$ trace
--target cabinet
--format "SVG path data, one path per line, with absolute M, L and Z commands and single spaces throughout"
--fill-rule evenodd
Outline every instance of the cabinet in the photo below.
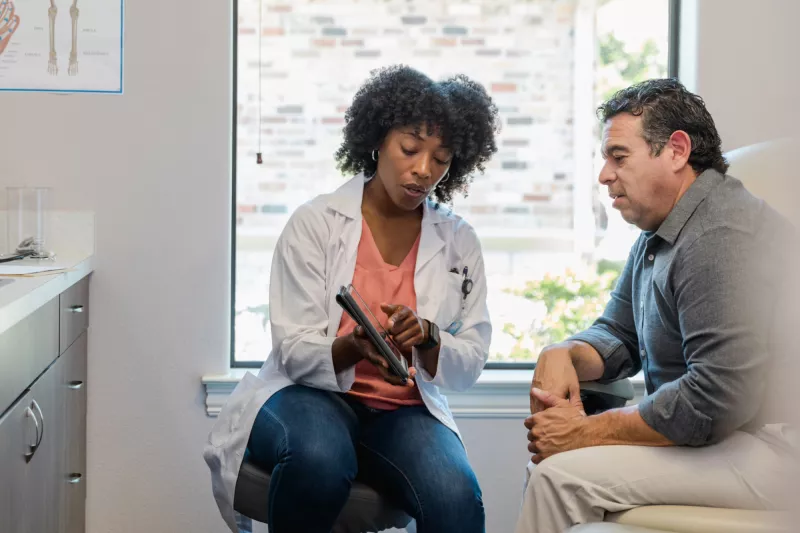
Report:
M 86 484 L 85 480 L 86 464 L 86 428 L 87 390 L 86 386 L 87 372 L 87 333 L 83 332 L 59 359 L 63 360 L 60 389 L 63 399 L 64 441 L 63 457 L 64 465 L 62 471 L 60 502 L 62 519 L 59 533 L 83 533 L 85 529 L 85 512 Z
M 15 390 L 13 403 L 0 405 L 0 533 L 81 533 L 85 530 L 86 462 L 87 323 L 84 313 L 78 321 L 74 317 L 76 305 L 88 312 L 88 278 L 84 280 L 41 308 L 0 336 L 0 372 L 9 367 L 4 383 L 6 398 Z M 29 382 L 25 376 L 38 365 L 45 367 Z M 14 366 L 14 358 L 20 359 L 18 365 Z
M 38 437 L 38 430 L 34 426 L 39 424 L 31 407 L 30 392 L 26 392 L 15 405 L 0 418 L 0 479 L 2 483 L 0 490 L 0 531 L 14 533 L 24 530 L 27 512 L 25 508 L 27 479 L 31 473 L 27 466 L 26 458 L 29 457 L 30 447 L 34 445 Z
M 58 360 L 30 387 L 30 401 L 29 406 L 38 419 L 38 445 L 30 446 L 25 466 L 27 470 L 24 487 L 26 515 L 21 522 L 25 527 L 16 529 L 21 533 L 58 533 L 58 518 L 60 506 L 58 472 L 62 469 L 59 446 L 63 444 L 61 436 L 63 432 L 61 428 L 58 385 L 61 365 Z

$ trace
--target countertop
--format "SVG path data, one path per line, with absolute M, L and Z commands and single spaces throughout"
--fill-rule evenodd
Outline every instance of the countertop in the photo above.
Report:
M 7 330 L 73 285 L 94 271 L 94 217 L 92 213 L 82 212 L 55 212 L 52 216 L 47 249 L 55 252 L 55 258 L 48 264 L 69 270 L 60 273 L 30 277 L 0 277 L 0 335 Z M 0 236 L 5 234 L 5 213 L 0 210 Z M 25 265 L 31 260 L 25 260 Z

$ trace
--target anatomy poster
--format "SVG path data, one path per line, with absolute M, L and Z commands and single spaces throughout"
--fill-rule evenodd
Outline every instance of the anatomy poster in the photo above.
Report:
M 124 0 L 0 0 L 0 91 L 85 92 L 110 93 L 122 93 L 123 55 Z

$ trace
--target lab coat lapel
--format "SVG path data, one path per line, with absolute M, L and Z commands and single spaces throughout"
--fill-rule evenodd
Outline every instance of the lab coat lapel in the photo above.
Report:
M 329 307 L 329 313 L 328 336 L 336 335 L 343 311 L 335 301 L 335 295 L 341 287 L 351 283 L 355 269 L 357 251 L 361 236 L 361 203 L 363 195 L 363 188 L 365 180 L 363 174 L 359 174 L 341 186 L 329 196 L 327 203 L 328 207 L 340 215 L 333 218 L 331 225 L 332 232 L 328 254 L 329 260 L 326 266 L 327 270 L 330 274 L 330 282 L 327 287 L 326 295 Z
M 419 248 L 415 270 L 415 290 L 417 297 L 417 311 L 420 316 L 431 317 L 437 308 L 443 292 L 442 284 L 436 282 L 444 279 L 441 275 L 437 275 L 436 269 L 444 268 L 444 262 L 439 258 L 441 250 L 445 247 L 445 242 L 439 234 L 439 223 L 446 219 L 446 215 L 441 211 L 444 207 L 435 210 L 433 202 L 427 201 L 424 206 Z
M 360 218 L 361 214 L 361 206 L 365 181 L 367 181 L 362 172 L 343 184 L 328 196 L 327 205 L 332 209 L 352 219 Z
M 341 225 L 334 225 L 334 230 L 339 232 L 339 239 L 340 249 L 355 253 L 360 239 L 360 231 L 355 231 L 356 225 L 360 230 L 361 220 L 361 207 L 365 177 L 362 172 L 348 181 L 331 194 L 327 203 L 330 208 L 347 218 Z
M 416 265 L 416 272 L 418 273 L 424 269 L 427 265 L 445 245 L 444 240 L 440 237 L 437 226 L 444 218 L 440 210 L 444 208 L 436 209 L 431 201 L 426 201 L 423 208 L 423 218 L 421 226 L 421 230 L 420 241 Z

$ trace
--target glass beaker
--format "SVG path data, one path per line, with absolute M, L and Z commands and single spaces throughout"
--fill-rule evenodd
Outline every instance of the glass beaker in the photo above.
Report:
M 13 253 L 29 250 L 33 252 L 33 257 L 48 257 L 46 246 L 47 221 L 50 211 L 49 207 L 50 193 L 51 189 L 47 187 L 7 187 L 7 253 Z

